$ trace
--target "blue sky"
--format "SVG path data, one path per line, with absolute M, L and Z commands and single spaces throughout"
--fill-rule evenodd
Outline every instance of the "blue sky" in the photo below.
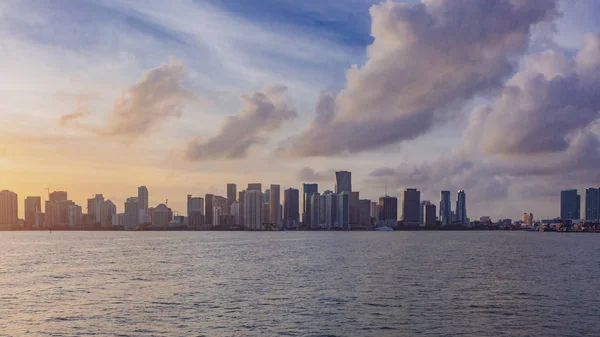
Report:
M 0 58 L 0 69 L 5 76 L 0 82 L 0 118 L 8 122 L 0 125 L 0 165 L 6 173 L 0 183 L 22 194 L 40 195 L 48 184 L 71 191 L 80 204 L 88 194 L 104 193 L 120 204 L 139 185 L 148 185 L 156 202 L 166 196 L 183 210 L 185 194 L 224 193 L 225 182 L 232 181 L 242 185 L 252 180 L 299 187 L 304 179 L 296 173 L 306 166 L 322 174 L 335 169 L 351 170 L 364 197 L 375 199 L 381 195 L 385 183 L 398 197 L 403 187 L 423 188 L 423 199 L 438 200 L 436 190 L 456 187 L 462 176 L 416 186 L 406 185 L 417 181 L 404 176 L 376 177 L 370 173 L 385 166 L 403 172 L 406 165 L 428 167 L 450 155 L 467 151 L 465 134 L 476 106 L 495 101 L 496 91 L 468 94 L 447 113 L 438 108 L 432 113 L 436 121 L 414 135 L 355 152 L 303 157 L 286 157 L 276 150 L 303 136 L 303 130 L 310 130 L 320 94 L 327 93 L 335 96 L 349 87 L 347 74 L 354 64 L 360 69 L 371 59 L 387 52 L 375 50 L 370 7 L 381 3 L 373 0 L 311 1 L 274 0 L 254 1 L 213 0 L 201 1 L 55 0 L 4 1 L 0 6 L 0 42 L 4 51 Z M 112 126 L 117 101 L 138 83 L 144 83 L 144 73 L 168 64 L 171 56 L 185 67 L 181 86 L 195 97 L 183 101 L 133 141 L 101 136 L 88 130 Z M 184 150 L 192 138 L 203 144 L 210 140 L 222 145 L 219 130 L 227 124 L 227 117 L 261 112 L 243 106 L 240 96 L 266 92 L 265 87 L 286 85 L 289 106 L 298 116 L 274 124 L 269 128 L 253 127 L 252 137 L 239 140 L 252 143 L 243 157 L 190 161 L 183 158 Z M 600 32 L 600 5 L 594 0 L 560 1 L 562 15 L 536 27 L 525 51 L 514 54 L 522 68 L 526 55 L 551 48 L 567 55 L 575 55 L 584 41 L 585 32 Z M 524 185 L 536 186 L 541 177 L 522 178 L 512 171 L 494 172 L 488 179 L 512 183 L 506 194 L 487 202 L 489 194 L 473 186 L 473 216 L 484 215 L 514 217 L 530 211 L 545 217 L 553 215 L 559 193 L 533 197 L 521 190 Z M 569 172 L 553 174 L 559 188 L 572 186 L 580 189 L 593 182 L 595 172 Z M 468 159 L 480 164 L 501 166 L 496 157 L 470 154 Z M 76 127 L 60 124 L 61 117 L 77 111 L 84 112 Z M 498 75 L 505 82 L 520 69 Z M 72 172 L 76 184 L 61 176 L 61 172 Z M 325 189 L 333 186 L 332 181 L 319 181 Z M 233 127 L 245 128 L 244 117 Z M 349 119 L 358 118 L 354 112 L 347 112 Z M 176 92 L 173 97 L 184 97 L 183 92 Z M 407 18 L 398 17 L 399 22 L 409 22 Z M 490 172 L 478 166 L 476 172 Z

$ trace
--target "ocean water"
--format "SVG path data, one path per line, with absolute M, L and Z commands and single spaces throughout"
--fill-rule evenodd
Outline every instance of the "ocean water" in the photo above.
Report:
M 600 336 L 600 235 L 513 232 L 77 232 L 0 232 L 0 336 L 291 336 Z

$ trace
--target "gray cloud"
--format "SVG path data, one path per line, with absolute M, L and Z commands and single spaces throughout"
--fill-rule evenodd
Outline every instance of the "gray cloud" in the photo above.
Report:
M 307 166 L 299 170 L 296 175 L 298 180 L 304 182 L 314 182 L 331 181 L 334 179 L 335 169 L 331 169 L 320 171 L 318 171 L 313 168 Z
M 239 116 L 231 116 L 226 119 L 215 136 L 207 139 L 199 137 L 188 142 L 186 146 L 186 159 L 194 161 L 203 161 L 219 159 L 235 159 L 245 157 L 250 147 L 265 142 L 269 133 L 279 129 L 283 122 L 297 117 L 297 113 L 290 105 L 287 95 L 287 87 L 281 86 L 275 86 L 256 93 L 251 96 L 242 96 L 241 99 L 244 107 Z
M 328 106 L 325 112 L 335 111 L 335 115 L 318 113 L 314 123 L 288 145 L 291 154 L 299 156 L 319 156 L 349 153 L 367 150 L 417 137 L 451 117 L 454 112 L 473 97 L 490 92 L 501 87 L 506 76 L 515 70 L 515 56 L 521 55 L 529 44 L 531 28 L 533 24 L 552 20 L 557 14 L 557 0 L 500 0 L 491 2 L 486 0 L 457 1 L 453 0 L 439 0 L 434 2 L 404 3 L 385 2 L 371 8 L 373 44 L 368 48 L 368 59 L 362 67 L 354 66 L 348 71 L 346 88 L 335 97 L 335 108 Z
M 158 130 L 170 118 L 179 117 L 184 103 L 196 99 L 195 95 L 182 86 L 186 66 L 172 57 L 169 62 L 144 73 L 141 80 L 130 87 L 114 102 L 113 109 L 109 117 L 108 126 L 101 127 L 82 123 L 81 119 L 89 114 L 90 110 L 85 101 L 78 100 L 78 107 L 76 111 L 62 116 L 60 121 L 63 126 L 69 126 L 89 131 L 101 136 L 116 136 L 134 140 L 152 131 Z
M 571 146 L 582 146 L 581 141 L 593 142 L 590 137 L 582 140 L 580 133 L 585 132 L 600 116 L 600 39 L 600 35 L 593 34 L 586 37 L 584 46 L 573 58 L 558 51 L 549 51 L 526 57 L 525 69 L 513 76 L 491 106 L 479 106 L 471 115 L 469 128 L 465 132 L 468 144 L 478 149 L 485 154 L 527 155 L 546 153 L 560 153 L 565 151 Z

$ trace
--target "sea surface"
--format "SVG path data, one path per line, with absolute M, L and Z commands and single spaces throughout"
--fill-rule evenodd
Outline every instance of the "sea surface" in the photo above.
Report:
M 409 336 L 600 336 L 600 235 L 515 232 L 52 232 L 0 232 L 0 336 Z

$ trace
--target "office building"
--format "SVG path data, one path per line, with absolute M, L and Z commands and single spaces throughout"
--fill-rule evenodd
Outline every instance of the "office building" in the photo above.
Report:
M 302 221 L 306 227 L 311 227 L 311 197 L 314 193 L 318 193 L 318 184 L 310 183 L 308 184 L 303 184 L 303 202 Z
M 448 225 L 453 222 L 452 212 L 451 207 L 451 198 L 450 191 L 441 191 L 440 206 L 439 214 L 441 225 L 444 226 Z
M 151 213 L 152 229 L 160 229 L 164 230 L 168 228 L 170 222 L 172 217 L 172 213 L 170 209 L 164 204 L 159 204 L 158 206 L 152 209 Z
M 378 221 L 387 221 L 391 220 L 396 221 L 398 220 L 398 212 L 397 197 L 386 196 L 379 199 L 379 212 Z
M 585 220 L 592 221 L 600 221 L 600 188 L 587 188 L 585 192 Z
M 82 224 L 82 207 L 77 205 L 69 205 L 68 208 L 68 224 L 69 228 L 76 228 L 81 226 Z
M 358 201 L 358 213 L 359 217 L 358 220 L 358 224 L 365 226 L 369 226 L 372 224 L 371 221 L 371 201 L 367 199 L 362 199 Z
M 95 198 L 88 199 L 87 204 L 87 214 L 94 217 L 95 224 L 96 223 L 102 224 L 102 206 L 104 202 L 104 198 L 102 194 L 97 194 L 93 197 Z
M 284 191 L 284 224 L 285 228 L 291 229 L 292 228 L 297 228 L 300 221 L 299 212 L 299 190 L 291 188 Z
M 580 197 L 577 190 L 566 190 L 561 192 L 560 215 L 561 219 L 569 220 L 576 219 L 580 219 Z
M 327 228 L 332 229 L 338 227 L 337 219 L 338 201 L 338 197 L 335 193 L 331 193 L 326 195 L 326 220 Z
M 238 202 L 240 203 L 239 208 L 239 218 L 238 223 L 240 226 L 244 226 L 245 224 L 245 220 L 244 215 L 245 217 L 244 208 L 244 203 L 246 191 L 245 190 L 238 192 Z
M 204 198 L 200 197 L 194 197 L 191 195 L 187 195 L 187 216 L 189 217 L 192 213 L 193 212 L 200 212 L 200 213 L 204 214 Z
M 428 200 L 422 200 L 421 203 L 419 210 L 420 210 L 420 224 L 423 225 L 425 224 L 424 218 L 425 206 L 426 205 L 431 202 Z
M 376 201 L 372 201 L 371 204 L 371 211 L 370 215 L 372 219 L 377 220 L 378 220 L 379 213 L 379 209 L 378 204 Z
M 205 225 L 210 228 L 213 224 L 214 217 L 213 213 L 214 209 L 214 195 L 212 194 L 207 194 L 206 193 L 204 203 L 205 201 Z
M 348 192 L 344 192 L 338 195 L 338 204 L 337 217 L 338 227 L 342 229 L 350 229 L 350 195 Z
M 405 225 L 408 224 L 420 224 L 420 209 L 421 205 L 420 200 L 420 191 L 414 188 L 409 188 L 403 191 L 402 204 L 402 219 Z
M 139 187 L 138 188 L 138 206 L 140 210 L 144 210 L 144 211 L 148 210 L 149 204 L 149 197 L 148 190 L 145 186 L 141 186 Z
M 262 224 L 263 216 L 262 214 L 263 210 L 263 196 L 261 191 L 256 189 L 246 191 L 244 205 L 245 219 L 245 223 L 244 227 L 248 230 L 262 230 L 263 228 Z
M 236 201 L 231 205 L 229 213 L 230 214 L 233 216 L 233 225 L 239 226 L 241 224 L 240 219 L 240 213 L 241 207 L 240 209 L 241 203 L 237 201 Z
M 219 196 L 214 196 L 213 199 L 213 207 L 216 207 L 220 209 L 221 210 L 221 214 L 226 214 L 228 213 L 227 208 L 227 200 L 225 197 Z M 216 216 L 213 215 L 213 219 L 215 219 Z
M 358 224 L 359 222 L 359 209 L 358 205 L 360 198 L 359 192 L 357 191 L 352 191 L 354 192 L 349 192 L 349 207 L 350 213 L 349 220 L 351 224 Z
M 326 194 L 321 194 L 318 201 L 319 207 L 319 212 L 318 223 L 319 225 L 323 225 L 327 223 L 326 216 Z M 332 192 L 330 191 L 326 191 L 329 192 L 328 194 Z
M 31 196 L 26 198 L 24 203 L 25 219 L 25 226 L 28 230 L 34 227 L 36 223 L 36 216 L 38 212 L 41 212 L 41 197 L 37 196 Z
M 280 195 L 280 185 L 271 185 L 270 188 L 269 206 L 270 206 L 269 213 L 270 223 L 276 224 L 278 228 L 281 223 L 281 215 L 280 206 L 281 202 Z
M 138 228 L 139 222 L 139 216 L 140 212 L 138 204 L 138 197 L 131 197 L 126 200 L 124 207 L 124 224 L 125 228 L 130 230 Z
M 339 172 L 335 172 L 335 192 L 336 194 L 340 194 L 343 192 L 347 192 L 348 194 L 352 192 L 351 176 L 351 172 L 345 171 L 337 171 Z
M 109 227 L 113 225 L 112 222 L 113 215 L 117 214 L 117 208 L 115 204 L 110 200 L 107 200 L 103 202 L 101 212 L 101 223 L 103 227 Z
M 270 202 L 270 190 L 268 189 L 266 189 L 263 194 L 263 203 L 267 204 L 268 203 Z
M 464 190 L 459 190 L 457 194 L 456 211 L 456 221 L 464 225 L 468 225 L 469 221 L 467 216 L 466 199 L 466 194 Z
M 310 216 L 311 222 L 308 228 L 318 228 L 320 224 L 319 222 L 320 214 L 320 202 L 319 204 L 320 194 L 318 193 L 313 193 L 310 199 L 311 211 Z
M 237 185 L 233 183 L 228 183 L 227 186 L 227 209 L 226 213 L 230 214 L 231 206 L 237 199 Z
M 252 191 L 250 190 L 258 191 L 262 193 L 262 184 L 260 183 L 249 183 L 248 186 L 247 191 Z
M 423 225 L 428 227 L 432 227 L 436 225 L 437 221 L 437 216 L 436 205 L 428 201 L 423 205 L 424 211 L 423 209 L 424 219 Z
M 18 224 L 18 197 L 16 193 L 6 190 L 0 191 L 0 229 L 7 229 Z
M 66 201 L 68 200 L 67 193 L 66 191 L 55 191 L 49 194 L 49 200 L 55 202 Z

